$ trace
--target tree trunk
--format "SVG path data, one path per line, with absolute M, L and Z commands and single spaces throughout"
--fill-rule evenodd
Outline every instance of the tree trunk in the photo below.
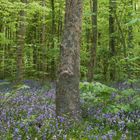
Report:
M 55 38 L 55 7 L 54 3 L 55 5 L 54 0 L 51 0 L 51 4 L 52 16 L 52 20 L 51 33 L 51 39 L 52 43 L 51 41 L 52 45 L 51 43 L 52 50 L 55 46 L 55 41 L 54 43 L 55 39 L 54 36 Z M 54 56 L 52 56 L 51 63 L 51 74 L 50 72 L 51 76 L 51 78 L 53 81 L 56 76 L 55 65 L 55 63 Z
M 112 58 L 116 55 L 115 44 L 115 34 L 114 36 L 115 30 L 115 20 L 114 13 L 116 13 L 116 0 L 110 0 L 109 3 L 109 10 L 110 8 L 109 15 L 109 42 L 110 56 Z M 114 81 L 115 79 L 115 63 L 113 62 L 111 62 L 110 69 L 110 79 Z
M 23 71 L 24 66 L 23 61 L 23 55 L 25 40 L 25 11 L 23 10 L 21 10 L 19 14 L 20 15 L 19 20 L 19 28 L 17 34 L 18 32 L 17 38 L 18 36 L 17 43 L 18 46 L 17 51 L 17 82 L 21 82 L 22 81 L 24 76 L 23 77 L 24 73 L 24 69 Z M 26 3 L 27 3 L 27 0 L 21 0 L 21 2 Z
M 94 76 L 94 72 L 93 72 L 96 62 L 96 55 L 97 41 L 97 37 L 98 39 L 97 35 L 98 37 L 97 28 L 97 15 L 98 9 L 97 11 L 98 4 L 98 0 L 93 0 L 91 3 L 93 2 L 93 8 L 92 12 L 93 10 L 92 20 L 92 24 L 93 38 L 93 46 L 91 47 L 90 54 L 90 59 L 88 71 L 88 81 L 91 82 L 92 81 Z
M 62 12 L 62 8 L 61 4 L 62 6 L 62 1 L 60 1 L 59 4 L 59 15 L 58 28 L 58 43 L 62 42 L 61 41 L 62 35 L 62 30 L 63 23 L 62 19 L 63 20 Z
M 81 34 L 82 18 L 82 0 L 66 0 L 66 5 L 65 22 L 65 26 L 63 38 L 61 45 L 61 52 L 60 61 L 61 61 L 58 78 L 57 84 L 56 99 L 56 112 L 57 116 L 62 116 L 68 114 L 71 118 L 75 118 L 79 119 L 80 117 L 80 104 L 79 89 L 80 69 L 80 38 Z
M 38 39 L 36 33 L 37 35 L 37 24 L 35 24 L 31 26 L 31 30 L 32 34 L 30 34 L 29 39 L 30 37 L 30 42 L 33 46 L 33 56 L 32 54 L 33 64 L 34 76 L 37 74 L 35 74 L 38 70 L 38 60 L 37 62 L 38 58 L 37 45 L 36 47 L 37 41 Z M 33 23 L 37 23 L 37 19 L 38 15 L 36 12 L 33 16 L 32 21 Z
M 45 20 L 46 22 L 45 10 L 43 14 L 42 28 L 41 41 L 41 47 L 42 45 L 41 54 L 41 71 L 43 72 L 42 77 L 42 81 L 46 80 L 45 79 L 46 71 L 46 58 L 45 60 L 46 52 L 46 45 L 45 47 L 46 43 L 46 24 Z M 44 0 L 42 0 L 42 6 L 45 7 L 46 5 L 46 1 Z
M 128 48 L 133 48 L 133 29 L 132 25 L 130 26 L 128 26 Z M 128 14 L 129 20 L 132 20 L 132 15 L 133 5 L 133 1 L 131 0 L 129 2 L 129 6 L 132 7 L 128 10 L 130 10 Z
M 128 73 L 128 74 L 127 78 L 130 79 L 131 78 L 130 69 L 129 64 L 128 66 L 127 52 L 127 45 L 125 36 L 123 31 L 121 27 L 121 25 L 118 18 L 116 13 L 114 13 L 116 21 L 116 23 L 118 27 L 120 34 L 120 39 L 121 43 L 123 46 L 123 51 L 126 65 L 126 69 Z

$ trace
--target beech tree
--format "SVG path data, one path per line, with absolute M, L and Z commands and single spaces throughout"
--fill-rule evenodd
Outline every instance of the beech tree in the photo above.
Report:
M 59 72 L 57 85 L 56 98 L 56 112 L 58 116 L 64 116 L 62 115 L 67 114 L 69 115 L 73 118 L 77 118 L 77 120 L 80 116 L 80 107 L 79 88 L 80 68 L 80 39 L 81 35 L 82 17 L 82 0 L 66 0 L 65 26 L 64 33 L 61 45 L 60 67 Z
M 51 47 L 54 48 L 55 46 L 55 27 L 56 29 L 55 24 L 55 1 L 53 0 L 51 0 L 51 6 L 52 16 L 51 14 L 52 18 L 51 25 L 52 23 L 51 28 L 51 39 L 52 43 L 51 41 Z M 53 81 L 55 76 L 56 77 L 55 65 L 55 61 L 53 56 L 51 62 L 51 72 L 50 72 L 52 76 L 51 77 L 51 78 Z
M 133 46 L 133 29 L 132 25 L 130 26 L 128 26 L 128 48 L 132 48 Z M 133 20 L 132 19 L 133 3 L 133 0 L 129 0 L 129 4 L 128 2 L 130 9 L 129 8 L 130 11 L 128 13 L 129 21 Z
M 109 0 L 109 11 L 110 9 L 109 14 L 109 43 L 110 55 L 112 59 L 115 55 L 116 53 L 116 51 L 115 44 L 116 46 L 115 42 L 116 38 L 115 37 L 115 18 L 114 13 L 116 13 L 116 1 L 114 0 Z M 115 80 L 115 63 L 113 62 L 111 62 L 110 71 L 110 78 L 111 80 Z
M 92 11 L 93 12 L 92 17 L 92 35 L 93 33 L 92 40 L 93 43 L 91 44 L 93 44 L 91 48 L 90 49 L 90 59 L 88 71 L 88 81 L 90 82 L 92 81 L 94 76 L 94 71 L 93 73 L 96 62 L 96 55 L 97 41 L 97 33 L 98 35 L 97 26 L 97 15 L 98 9 L 97 11 L 98 4 L 98 0 L 92 0 L 91 3 L 92 4 L 91 7 L 93 8 Z
M 43 72 L 44 71 L 43 75 L 42 76 L 42 80 L 46 79 L 45 78 L 46 68 L 46 63 L 45 59 L 46 55 L 45 56 L 46 52 L 46 45 L 45 47 L 46 43 L 46 21 L 45 10 L 44 10 L 43 14 L 43 18 L 42 16 L 43 20 L 42 23 L 43 21 L 42 26 L 42 33 L 41 42 L 42 46 L 41 57 L 42 62 L 41 65 L 41 71 Z M 45 7 L 46 5 L 46 1 L 44 0 L 42 0 L 42 6 Z
M 23 58 L 23 54 L 25 42 L 25 28 L 26 30 L 25 25 L 25 11 L 23 10 L 22 9 L 19 13 L 19 27 L 17 35 L 18 36 L 17 41 L 17 82 L 21 82 L 23 79 L 24 72 L 23 68 L 24 70 Z M 27 0 L 20 0 L 22 1 L 20 2 L 27 3 Z

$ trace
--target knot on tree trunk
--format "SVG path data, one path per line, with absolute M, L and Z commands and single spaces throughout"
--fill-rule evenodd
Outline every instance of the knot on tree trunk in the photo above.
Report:
M 64 71 L 60 72 L 60 76 L 65 76 L 63 77 L 69 76 L 73 76 L 74 74 L 72 71 L 68 70 L 62 70 Z

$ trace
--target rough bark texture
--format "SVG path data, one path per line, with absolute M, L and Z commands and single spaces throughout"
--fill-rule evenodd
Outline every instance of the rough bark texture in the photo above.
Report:
M 66 0 L 66 6 L 65 23 L 65 27 L 64 31 L 63 40 L 61 44 L 61 55 L 60 57 L 61 61 L 57 85 L 56 98 L 56 113 L 58 116 L 62 116 L 66 114 L 70 115 L 73 118 L 77 118 L 77 120 L 80 116 L 80 105 L 79 88 L 80 68 L 80 38 L 81 34 L 82 16 L 82 0 Z
M 115 47 L 115 34 L 114 36 L 115 30 L 115 20 L 114 13 L 116 13 L 116 1 L 114 0 L 110 0 L 109 3 L 110 12 L 109 15 L 109 44 L 110 54 L 111 58 L 115 56 L 116 52 Z M 110 78 L 111 80 L 115 80 L 115 65 L 116 64 L 112 63 L 110 69 Z
M 18 36 L 17 45 L 18 43 L 17 50 L 17 82 L 21 82 L 23 79 L 24 74 L 24 70 L 22 69 L 24 69 L 23 58 L 23 54 L 25 39 L 25 11 L 23 10 L 21 10 L 19 14 L 20 16 L 19 24 L 19 28 L 17 36 Z M 26 3 L 27 3 L 27 0 L 21 0 L 21 2 Z
M 98 37 L 97 28 L 97 12 L 98 4 L 98 0 L 93 0 L 92 3 L 93 1 L 93 6 L 91 7 L 93 7 L 92 11 L 94 14 L 92 16 L 92 24 L 93 38 L 93 46 L 91 47 L 90 54 L 90 59 L 88 73 L 88 80 L 90 83 L 93 79 L 94 75 L 94 69 L 96 62 L 96 55 L 97 41 L 97 35 Z

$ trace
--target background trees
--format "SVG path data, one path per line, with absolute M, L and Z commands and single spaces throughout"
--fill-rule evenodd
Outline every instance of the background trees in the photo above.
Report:
M 18 79 L 17 70 L 23 73 L 22 70 L 16 69 L 21 67 L 18 66 L 17 60 L 20 61 L 19 57 L 21 56 L 17 54 L 17 49 L 20 50 L 22 55 L 22 64 L 24 68 L 24 75 L 23 79 L 29 78 L 42 79 L 56 79 L 57 69 L 59 62 L 60 47 L 59 48 L 62 37 L 62 33 L 64 28 L 64 16 L 65 4 L 64 0 L 57 0 L 53 1 L 49 0 L 32 0 L 25 4 L 22 2 L 10 0 L 1 0 L 0 5 L 0 75 L 0 79 Z M 84 0 L 83 29 L 82 33 L 81 48 L 81 66 L 81 79 L 90 79 L 87 77 L 91 77 L 90 80 L 106 81 L 115 80 L 123 80 L 127 78 L 137 78 L 139 75 L 140 66 L 139 61 L 139 54 L 140 50 L 139 47 L 140 43 L 139 30 L 139 16 L 140 4 L 138 0 L 127 0 L 123 1 L 121 0 L 117 0 L 115 5 L 115 9 L 111 11 L 110 0 L 104 0 L 98 1 L 98 11 L 96 15 L 93 9 L 96 4 L 94 0 L 92 5 L 88 0 Z M 26 38 L 20 44 L 24 45 L 24 49 L 20 49 L 19 40 L 19 24 L 21 19 L 19 13 L 24 9 L 26 14 L 23 25 L 26 27 L 26 32 L 21 34 L 22 38 Z M 93 68 L 91 64 L 95 58 L 94 50 L 91 51 L 91 48 L 95 48 L 95 43 L 97 48 L 96 51 L 96 60 L 97 62 L 96 67 Z M 96 19 L 91 19 L 96 17 L 98 14 L 98 30 L 96 33 L 95 23 L 96 25 Z M 88 74 L 94 71 L 94 78 Z M 93 33 L 98 37 L 98 41 L 95 36 L 93 37 Z M 113 19 L 114 23 L 111 23 L 111 19 Z M 115 38 L 115 43 L 110 43 L 114 40 Z M 94 31 L 92 33 L 92 28 Z M 18 74 L 21 76 L 23 74 Z

